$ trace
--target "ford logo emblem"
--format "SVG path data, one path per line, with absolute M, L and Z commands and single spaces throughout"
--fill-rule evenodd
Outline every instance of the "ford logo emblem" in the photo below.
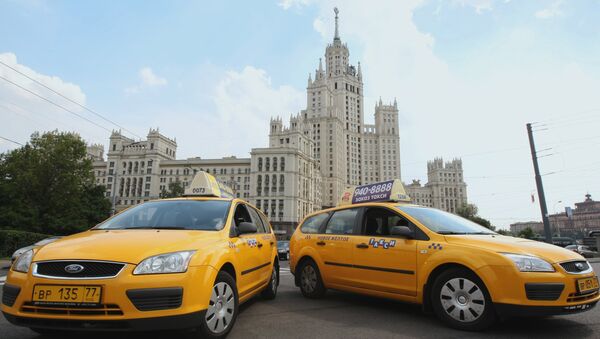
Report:
M 77 264 L 71 264 L 66 266 L 65 265 L 64 271 L 71 274 L 75 274 L 83 271 L 84 270 L 84 266 Z

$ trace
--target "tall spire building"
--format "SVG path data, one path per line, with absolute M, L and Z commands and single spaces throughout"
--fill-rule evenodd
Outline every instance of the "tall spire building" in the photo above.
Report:
M 343 43 L 339 31 L 339 11 L 335 7 L 335 33 L 332 43 L 328 44 L 325 51 L 324 60 L 320 58 L 318 67 L 315 71 L 314 77 L 309 73 L 307 88 L 307 106 L 294 121 L 307 137 L 313 141 L 314 148 L 313 152 L 319 164 L 322 178 L 322 201 L 324 206 L 335 206 L 340 194 L 347 186 L 391 179 L 400 178 L 400 159 L 397 103 L 384 104 L 381 100 L 375 107 L 375 124 L 365 126 L 364 119 L 363 79 L 360 62 L 355 66 L 350 64 L 350 54 L 347 44 Z

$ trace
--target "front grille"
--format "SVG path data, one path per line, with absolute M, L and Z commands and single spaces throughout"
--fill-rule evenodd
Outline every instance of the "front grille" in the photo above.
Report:
M 580 302 L 590 300 L 596 298 L 600 293 L 598 290 L 590 292 L 584 293 L 572 293 L 568 295 L 567 302 Z
M 96 261 L 77 261 L 56 261 L 40 262 L 35 264 L 34 275 L 59 278 L 110 278 L 114 277 L 124 268 L 125 264 L 121 263 Z M 70 273 L 65 270 L 65 268 L 70 265 L 81 265 L 84 269 L 75 273 Z
M 569 273 L 580 273 L 588 271 L 590 268 L 590 266 L 587 261 L 571 261 L 569 262 L 561 263 L 562 268 Z
M 529 283 L 525 285 L 525 289 L 528 300 L 557 300 L 560 296 L 564 288 L 564 284 L 554 283 Z
M 71 316 L 100 316 L 123 315 L 123 313 L 119 306 L 115 304 L 103 304 L 91 306 L 80 306 L 58 305 L 37 305 L 31 302 L 25 302 L 21 308 L 21 312 L 27 313 L 38 314 L 66 315 Z
M 183 289 L 179 287 L 173 288 L 162 288 L 146 289 L 128 290 L 126 293 L 128 297 L 137 309 L 141 311 L 147 311 L 171 309 L 180 307 L 182 303 Z
M 6 283 L 3 287 L 2 296 L 2 303 L 7 306 L 12 307 L 14 304 L 20 292 L 20 287 L 7 284 Z

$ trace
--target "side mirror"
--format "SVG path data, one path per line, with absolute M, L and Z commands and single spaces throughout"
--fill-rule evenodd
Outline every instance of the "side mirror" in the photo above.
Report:
M 392 236 L 398 236 L 407 238 L 411 239 L 414 238 L 414 233 L 409 227 L 405 226 L 396 226 L 392 228 L 390 232 Z
M 257 231 L 257 226 L 249 222 L 241 222 L 237 228 L 238 229 L 238 233 L 241 234 L 256 233 Z

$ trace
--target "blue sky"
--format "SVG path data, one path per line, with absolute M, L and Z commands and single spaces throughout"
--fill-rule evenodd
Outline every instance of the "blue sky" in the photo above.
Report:
M 393 1 L 329 1 L 297 0 L 204 2 L 194 1 L 138 1 L 116 2 L 84 1 L 0 0 L 0 59 L 73 99 L 92 108 L 142 137 L 152 127 L 160 127 L 163 133 L 178 140 L 179 157 L 248 156 L 249 148 L 267 145 L 268 118 L 277 114 L 286 117 L 304 108 L 306 80 L 333 35 L 333 6 L 340 7 L 340 37 L 349 45 L 352 64 L 361 61 L 365 80 L 366 121 L 372 121 L 372 107 L 379 97 L 388 102 L 396 98 L 399 103 L 403 181 L 426 180 L 426 162 L 436 157 L 463 157 L 470 199 L 480 207 L 481 214 L 503 227 L 516 220 L 540 219 L 537 205 L 530 203 L 530 194 L 535 190 L 525 131 L 525 122 L 545 121 L 547 130 L 535 133 L 539 145 L 553 148 L 541 162 L 545 180 L 550 211 L 581 201 L 587 191 L 600 200 L 600 182 L 597 169 L 600 164 L 600 99 L 600 1 L 509 1 L 505 0 Z M 34 130 L 62 129 L 78 131 L 87 141 L 106 144 L 110 133 L 47 104 L 0 79 L 0 136 L 23 143 Z M 110 130 L 114 127 L 0 65 L 0 75 L 60 103 Z M 0 152 L 17 146 L 6 141 L 0 141 Z

